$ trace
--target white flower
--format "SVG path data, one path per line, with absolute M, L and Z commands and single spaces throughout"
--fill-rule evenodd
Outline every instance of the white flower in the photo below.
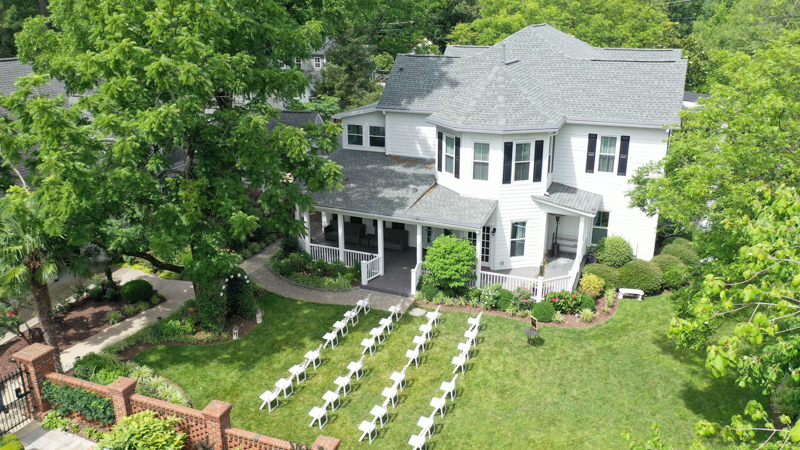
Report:
M 221 292 L 220 295 L 221 296 L 223 296 L 225 294 Z
M 249 280 L 247 280 L 246 283 L 249 284 Z
M 222 288 L 224 291 L 226 289 L 226 285 L 223 285 Z
M 237 277 L 241 277 L 241 273 L 239 273 L 238 272 Z

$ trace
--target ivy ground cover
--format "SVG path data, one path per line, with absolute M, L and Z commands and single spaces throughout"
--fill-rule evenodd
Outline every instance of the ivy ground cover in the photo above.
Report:
M 743 410 L 748 398 L 761 398 L 755 393 L 737 388 L 732 377 L 715 380 L 704 367 L 704 353 L 678 349 L 666 337 L 668 322 L 673 313 L 666 295 L 639 302 L 623 300 L 614 318 L 585 330 L 544 327 L 537 347 L 527 346 L 523 322 L 484 314 L 479 343 L 464 375 L 457 378 L 458 394 L 445 417 L 436 417 L 436 433 L 431 440 L 439 448 L 522 448 L 568 448 L 587 449 L 628 447 L 619 434 L 628 429 L 637 438 L 647 438 L 651 422 L 659 422 L 665 441 L 680 448 L 688 447 L 694 438 L 693 425 L 702 418 L 724 423 Z M 286 440 L 310 444 L 321 434 L 342 439 L 344 448 L 407 449 L 409 436 L 418 433 L 417 419 L 431 413 L 430 399 L 441 395 L 440 382 L 452 379 L 452 361 L 471 314 L 446 311 L 420 367 L 407 370 L 408 384 L 395 410 L 389 407 L 390 420 L 370 448 L 368 441 L 358 442 L 360 421 L 371 420 L 370 409 L 383 401 L 382 389 L 392 384 L 388 377 L 406 364 L 405 354 L 424 319 L 405 314 L 387 341 L 380 345 L 375 355 L 365 357 L 365 377 L 358 381 L 353 378 L 353 392 L 348 395 L 323 429 L 309 427 L 311 407 L 323 405 L 322 394 L 335 389 L 334 378 L 347 373 L 346 364 L 361 357 L 361 341 L 387 312 L 372 309 L 333 351 L 328 347 L 322 351 L 323 364 L 315 371 L 309 367 L 308 378 L 276 411 L 259 410 L 259 396 L 280 378 L 289 376 L 288 368 L 303 361 L 303 355 L 323 342 L 322 337 L 348 308 L 310 303 L 268 294 L 257 301 L 265 314 L 264 321 L 240 340 L 209 346 L 170 345 L 151 348 L 136 357 L 137 362 L 151 366 L 160 374 L 181 385 L 199 410 L 215 398 L 233 403 L 232 426 Z M 705 441 L 710 448 L 724 448 L 723 442 Z

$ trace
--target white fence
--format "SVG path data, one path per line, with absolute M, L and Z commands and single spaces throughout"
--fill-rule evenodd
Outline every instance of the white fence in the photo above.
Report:
M 417 290 L 417 286 L 420 278 L 423 273 L 422 263 L 420 261 L 411 271 L 411 287 L 410 292 L 412 296 L 416 294 Z
M 311 244 L 310 247 L 312 260 L 323 259 L 330 263 L 339 259 L 339 248 L 315 244 Z M 377 255 L 371 253 L 344 249 L 344 263 L 348 267 L 360 262 L 374 259 Z
M 532 290 L 536 287 L 537 279 L 513 276 L 490 272 L 481 272 L 481 286 L 485 286 L 499 283 L 502 284 L 503 288 L 512 291 L 520 287 Z
M 361 271 L 362 279 L 361 281 L 362 285 L 367 285 L 369 281 L 377 277 L 378 276 L 382 275 L 381 266 L 381 257 L 374 254 L 374 258 L 370 260 L 364 260 L 360 261 L 361 267 Z

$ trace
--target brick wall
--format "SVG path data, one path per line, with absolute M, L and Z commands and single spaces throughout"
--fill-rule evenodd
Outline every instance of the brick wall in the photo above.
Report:
M 223 401 L 214 400 L 201 411 L 145 396 L 135 393 L 136 380 L 124 377 L 120 377 L 107 386 L 55 373 L 55 348 L 36 343 L 15 354 L 14 358 L 28 371 L 30 384 L 31 402 L 35 412 L 35 417 L 40 420 L 45 413 L 52 407 L 41 395 L 41 389 L 45 380 L 89 390 L 103 397 L 112 399 L 118 421 L 127 416 L 147 410 L 155 411 L 160 417 L 176 416 L 182 419 L 176 427 L 178 431 L 188 434 L 187 448 L 196 443 L 209 443 L 214 450 L 232 450 L 239 447 L 243 450 L 290 450 L 292 446 L 288 442 L 231 427 L 230 418 L 231 404 Z M 313 449 L 330 450 L 337 450 L 341 440 L 320 435 L 313 445 Z

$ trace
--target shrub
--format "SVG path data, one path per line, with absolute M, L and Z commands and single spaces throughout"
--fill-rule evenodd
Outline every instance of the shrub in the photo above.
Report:
M 105 292 L 105 297 L 110 300 L 114 299 L 115 298 L 117 294 L 117 290 L 113 288 L 108 288 Z
M 536 302 L 532 291 L 526 288 L 522 287 L 517 287 L 514 292 L 514 300 L 517 307 L 520 312 L 525 311 L 530 311 Z
M 477 262 L 477 258 L 474 245 L 466 240 L 459 239 L 452 235 L 440 235 L 433 243 L 427 253 L 423 267 L 430 272 L 429 275 L 436 286 L 449 293 L 460 294 L 466 290 L 468 281 L 475 279 L 475 266 Z
M 596 305 L 593 297 L 584 293 L 580 293 L 580 300 L 581 300 L 579 308 L 582 309 L 590 309 L 591 311 L 595 311 Z
M 558 292 L 551 292 L 546 295 L 543 301 L 547 301 L 552 303 L 556 311 L 568 314 L 573 314 L 578 311 L 582 300 L 582 294 L 570 292 L 565 290 Z
M 562 313 L 558 311 L 557 310 L 553 316 L 553 322 L 558 323 L 563 323 L 564 321 L 564 317 Z
M 699 257 L 692 249 L 686 246 L 674 243 L 664 247 L 661 251 L 661 255 L 671 255 L 676 257 L 682 261 L 685 264 L 689 266 L 696 266 L 699 262 Z
M 794 422 L 800 414 L 800 389 L 798 389 L 797 384 L 790 376 L 786 376 L 777 386 L 771 398 L 775 414 L 789 416 Z
M 94 286 L 88 290 L 88 294 L 91 299 L 97 300 L 103 297 L 104 291 L 102 287 L 100 286 Z
M 109 324 L 112 325 L 116 324 L 122 321 L 124 318 L 123 314 L 119 311 L 109 311 L 106 315 L 106 319 Z
M 532 315 L 538 320 L 542 322 L 552 322 L 556 312 L 552 302 L 543 301 L 541 302 L 535 303 L 532 309 Z
M 212 282 L 200 284 L 197 290 L 197 313 L 200 327 L 204 330 L 219 333 L 226 333 L 226 326 L 229 309 L 227 301 L 221 288 L 221 284 Z
M 252 252 L 248 249 L 243 249 L 245 250 L 242 250 L 240 254 L 241 254 L 242 258 L 247 259 L 251 257 L 252 256 Z
M 99 431 L 93 427 L 86 427 L 83 431 L 85 437 L 90 440 L 95 441 L 100 437 L 103 433 Z M 0 450 L 2 450 L 2 448 L 0 448 Z
M 604 295 L 606 299 L 606 303 L 609 304 L 613 304 L 613 302 L 617 295 L 617 291 L 615 287 L 611 289 L 606 289 Z
M 136 307 L 135 305 L 126 305 L 123 309 L 123 314 L 126 316 L 131 317 L 135 315 L 139 312 Z
M 115 420 L 115 414 L 113 404 L 111 400 L 102 397 L 87 390 L 71 387 L 67 385 L 57 385 L 49 381 L 45 381 L 42 391 L 42 395 L 46 400 L 50 401 L 56 411 L 65 416 L 74 412 L 83 416 L 86 420 L 96 422 L 102 425 L 113 423 Z
M 149 309 L 151 305 L 147 302 L 139 302 L 135 304 L 136 309 L 141 312 L 143 312 Z
M 252 254 L 256 254 L 262 250 L 264 246 L 261 243 L 257 242 L 251 242 L 248 246 L 248 248 Z
M 134 304 L 148 301 L 153 296 L 154 292 L 152 285 L 147 280 L 133 280 L 123 285 L 120 289 L 120 293 L 123 299 L 129 304 Z
M 253 285 L 245 271 L 240 268 L 224 280 L 223 290 L 224 290 L 227 303 L 228 312 L 229 316 L 238 316 L 249 320 L 255 317 L 255 313 L 256 307 L 255 303 Z
M 281 244 L 281 249 L 286 255 L 303 252 L 299 242 L 298 238 L 288 233 L 284 233 L 283 238 Z
M 154 293 L 152 297 L 150 299 L 150 304 L 154 306 L 161 302 L 161 298 L 158 296 L 159 295 Z
M 613 236 L 602 239 L 598 246 L 596 257 L 599 262 L 615 268 L 619 268 L 633 259 L 633 249 L 626 239 L 618 235 Z
M 95 373 L 107 368 L 111 368 L 120 365 L 119 358 L 115 356 L 94 353 L 90 352 L 85 355 L 80 359 L 76 361 L 73 367 L 76 377 L 85 380 L 90 380 Z
M 657 265 L 663 274 L 670 268 L 683 265 L 684 263 L 678 258 L 674 256 L 665 254 L 655 255 L 651 260 L 651 262 Z
M 603 264 L 589 264 L 584 267 L 583 276 L 587 274 L 593 274 L 604 280 L 606 288 L 611 288 L 616 289 L 619 285 L 619 273 L 617 269 Z
M 496 308 L 501 311 L 506 311 L 509 307 L 514 299 L 514 294 L 510 291 L 506 289 L 501 288 L 498 294 L 497 299 L 497 303 Z
M 581 320 L 585 322 L 590 322 L 594 319 L 595 315 L 594 309 L 585 308 L 579 311 Z
M 481 289 L 481 293 L 480 298 L 481 306 L 485 309 L 489 309 L 497 307 L 500 292 L 502 288 L 502 284 L 500 283 L 489 285 L 484 285 Z
M 432 302 L 437 295 L 441 291 L 431 282 L 427 282 L 421 285 L 420 292 L 425 300 Z
M 580 282 L 580 290 L 596 298 L 600 296 L 605 286 L 605 281 L 601 278 L 596 275 L 591 273 L 586 273 L 588 274 L 583 275 Z
M 24 447 L 17 436 L 13 434 L 7 434 L 7 435 L 0 437 L 0 450 L 24 450 Z
M 42 422 L 42 427 L 47 430 L 64 429 L 71 425 L 71 420 L 60 413 L 56 410 L 52 410 L 45 416 Z
M 662 246 L 664 247 L 669 245 L 674 244 L 685 246 L 691 248 L 691 241 L 685 238 L 676 236 L 672 236 L 667 238 L 662 242 Z
M 176 433 L 175 426 L 181 419 L 173 416 L 162 419 L 158 417 L 154 411 L 147 410 L 124 418 L 98 442 L 98 448 L 113 450 L 144 449 L 153 450 L 182 450 L 187 436 L 185 433 Z
M 664 287 L 671 290 L 674 290 L 687 285 L 691 279 L 691 275 L 689 269 L 686 265 L 681 264 L 681 265 L 669 268 L 663 272 L 664 280 Z
M 90 378 L 89 381 L 105 385 L 107 385 L 111 383 L 121 376 L 126 376 L 127 372 L 125 368 L 121 366 L 113 366 L 111 367 L 107 367 L 95 372 Z
M 150 377 L 154 374 L 153 369 L 147 366 L 140 365 L 134 362 L 130 362 L 130 361 L 123 364 L 127 371 L 127 376 L 134 379 L 138 382 L 142 382 L 146 378 Z
M 635 259 L 628 263 L 619 270 L 620 283 L 621 287 L 633 289 L 640 289 L 649 295 L 659 293 L 663 284 L 663 275 L 657 265 L 650 262 L 639 259 Z

